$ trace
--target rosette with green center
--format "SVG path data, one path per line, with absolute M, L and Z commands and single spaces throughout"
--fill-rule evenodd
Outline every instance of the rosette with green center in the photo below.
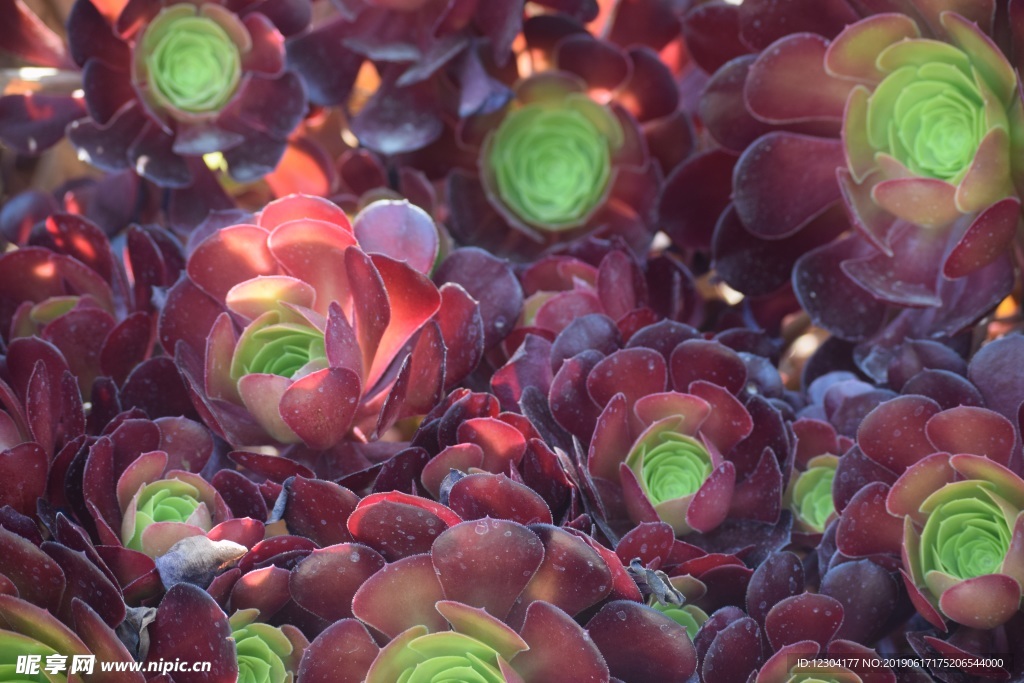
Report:
M 135 58 L 136 79 L 144 77 L 156 102 L 176 117 L 218 113 L 236 92 L 242 74 L 240 47 L 246 34 L 236 18 L 216 6 L 179 4 L 164 9 L 150 22 L 136 47 Z
M 196 526 L 205 531 L 209 531 L 213 525 L 212 517 L 197 487 L 188 482 L 177 479 L 164 479 L 144 485 L 136 494 L 131 504 L 130 511 L 134 514 L 125 514 L 122 529 L 122 541 L 126 547 L 143 552 L 142 535 L 145 529 L 155 523 L 184 523 Z
M 318 369 L 327 367 L 324 333 L 303 321 L 295 320 L 282 321 L 282 314 L 276 311 L 269 311 L 255 320 L 244 331 L 236 347 L 231 366 L 231 377 L 236 380 L 249 373 L 264 373 L 289 378 L 298 378 Z
M 942 616 L 972 628 L 987 629 L 996 627 L 1011 618 L 1020 608 L 1024 579 L 1024 480 L 1002 465 L 982 456 L 964 454 L 952 456 L 940 453 L 923 459 L 911 467 L 897 480 L 889 494 L 887 508 L 894 514 L 905 515 L 905 534 L 903 552 L 905 579 L 918 611 L 932 622 L 942 624 Z
M 997 46 L 974 24 L 951 12 L 944 12 L 940 21 L 949 42 L 924 37 L 916 22 L 904 14 L 886 14 L 870 17 L 846 28 L 825 54 L 825 67 L 835 78 L 861 82 L 850 91 L 844 114 L 843 137 L 850 178 L 843 178 L 847 202 L 864 226 L 881 237 L 881 224 L 868 207 L 871 201 L 891 216 L 928 228 L 945 227 L 963 215 L 983 211 L 996 202 L 1015 195 L 1012 180 L 1011 129 L 1018 127 L 1020 108 L 1016 74 Z M 946 275 L 958 276 L 955 268 Z
M 642 442 L 629 456 L 626 463 L 638 475 L 645 492 L 654 505 L 696 493 L 713 469 L 710 456 L 706 448 L 692 437 L 664 431 L 652 443 Z
M 262 623 L 254 623 L 260 612 L 254 608 L 237 612 L 229 620 L 235 645 L 238 667 L 238 676 L 237 683 L 290 683 L 294 676 L 288 668 L 289 657 L 293 651 L 293 645 L 286 635 L 278 628 Z
M 481 161 L 485 183 L 513 218 L 540 230 L 557 232 L 578 227 L 585 223 L 601 205 L 607 193 L 613 174 L 613 156 L 623 142 L 622 126 L 611 112 L 582 93 L 570 93 L 561 98 L 532 102 L 509 112 L 483 147 Z
M 807 469 L 801 472 L 796 472 L 785 497 L 785 502 L 794 514 L 798 525 L 803 527 L 806 532 L 819 534 L 823 532 L 835 509 L 832 491 L 838 460 L 836 456 L 826 454 L 814 457 L 807 464 Z
M 712 477 L 719 465 L 704 444 L 696 438 L 676 430 L 684 424 L 680 418 L 674 417 L 653 423 L 636 441 L 626 458 L 623 467 L 631 473 L 630 481 L 623 480 L 627 507 L 637 507 L 637 494 L 644 499 L 640 507 L 653 509 L 658 518 L 670 524 L 678 535 L 688 533 L 695 528 L 691 516 L 691 503 L 702 488 L 709 484 L 715 489 L 717 478 Z M 631 510 L 631 517 L 641 518 L 646 515 L 641 509 Z M 728 493 L 722 492 L 724 496 L 731 496 L 731 489 Z M 717 498 L 717 492 L 710 495 Z

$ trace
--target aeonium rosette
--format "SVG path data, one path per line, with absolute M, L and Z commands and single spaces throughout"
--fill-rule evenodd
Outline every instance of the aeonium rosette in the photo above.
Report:
M 472 369 L 483 349 L 477 305 L 457 284 L 437 288 L 427 277 L 439 247 L 435 223 L 421 210 L 405 202 L 374 202 L 351 222 L 338 206 L 321 199 L 295 194 L 269 204 L 253 221 L 213 230 L 190 254 L 185 277 L 172 288 L 161 317 L 160 334 L 165 348 L 175 349 L 177 361 L 193 391 L 193 400 L 209 426 L 234 445 L 303 443 L 317 450 L 333 447 L 353 429 L 370 439 L 405 415 L 428 411 L 439 399 L 446 384 L 455 382 Z
M 555 680 L 578 682 L 628 678 L 628 673 L 646 676 L 645 680 L 684 680 L 695 671 L 694 648 L 684 629 L 662 614 L 637 602 L 640 593 L 614 555 L 588 537 L 546 524 L 521 525 L 516 522 L 486 517 L 453 525 L 434 537 L 427 550 L 385 564 L 369 547 L 355 544 L 326 549 L 304 561 L 319 580 L 309 586 L 311 602 L 323 604 L 324 581 L 342 591 L 353 585 L 338 571 L 321 571 L 334 553 L 341 567 L 374 556 L 378 568 L 367 576 L 338 614 L 352 617 L 338 618 L 311 643 L 300 664 L 300 681 L 361 680 L 370 682 L 450 680 L 508 683 Z M 585 628 L 574 620 L 575 614 L 587 619 Z M 387 638 L 382 647 L 370 632 Z
M 586 79 L 568 71 L 548 71 L 529 76 L 515 86 L 515 98 L 502 112 L 468 118 L 462 122 L 460 133 L 466 143 L 478 149 L 476 177 L 458 170 L 449 176 L 448 189 L 452 209 L 451 230 L 457 240 L 508 254 L 529 255 L 599 230 L 608 234 L 621 234 L 637 251 L 647 247 L 653 234 L 651 212 L 660 174 L 636 122 L 618 103 L 601 101 L 591 95 Z
M 888 493 L 887 506 L 890 513 L 904 517 L 903 565 L 905 583 L 918 611 L 937 627 L 945 629 L 945 617 L 970 628 L 989 629 L 1005 623 L 1019 611 L 1024 590 L 1024 480 L 1011 470 L 995 461 L 979 455 L 937 453 L 921 460 L 906 470 Z
M 662 520 L 671 525 L 678 535 L 695 530 L 710 531 L 723 522 L 728 514 L 736 474 L 734 465 L 723 458 L 713 432 L 703 433 L 701 427 L 712 411 L 712 405 L 697 396 L 673 392 L 664 392 L 640 397 L 633 406 L 634 420 L 642 429 L 625 451 L 620 450 L 622 442 L 607 436 L 624 427 L 625 397 L 621 394 L 611 400 L 602 414 L 588 458 L 588 469 L 593 476 L 620 483 L 625 506 L 634 522 Z
M 1017 78 L 1008 60 L 977 26 L 956 13 L 944 12 L 939 18 L 946 42 L 929 39 L 909 16 L 894 14 L 875 15 L 846 28 L 825 52 L 825 68 L 833 77 L 849 82 L 867 82 L 853 87 L 846 102 L 843 126 L 843 141 L 848 170 L 839 175 L 850 214 L 883 251 L 893 254 L 892 240 L 905 239 L 899 221 L 943 234 L 959 221 L 953 237 L 955 246 L 944 258 L 942 273 L 949 278 L 961 277 L 996 260 L 999 246 L 1013 238 L 1020 206 L 1014 187 L 1021 171 L 1010 144 L 1024 122 Z M 853 273 L 864 278 L 870 274 L 855 266 Z

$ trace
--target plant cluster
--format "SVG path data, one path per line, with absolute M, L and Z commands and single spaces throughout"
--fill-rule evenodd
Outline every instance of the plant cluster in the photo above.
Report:
M 43 11 L 21 0 L 0 0 L 0 681 L 30 683 L 971 683 L 1024 680 L 1024 332 L 1021 223 L 1024 182 L 1024 3 L 1020 0 L 78 0 Z M 150 662 L 208 663 L 209 668 L 153 672 Z M 95 671 L 71 671 L 68 660 L 93 655 Z

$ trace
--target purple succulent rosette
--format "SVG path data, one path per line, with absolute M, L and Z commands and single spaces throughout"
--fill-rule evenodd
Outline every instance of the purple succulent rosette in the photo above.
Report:
M 607 681 L 611 675 L 622 680 L 684 680 L 695 670 L 693 647 L 683 628 L 667 617 L 630 599 L 611 599 L 623 585 L 637 598 L 636 585 L 616 583 L 609 565 L 619 563 L 613 553 L 606 557 L 578 535 L 540 523 L 528 527 L 506 520 L 485 518 L 458 524 L 438 534 L 426 553 L 413 554 L 385 565 L 383 559 L 352 596 L 349 618 L 337 619 L 312 642 L 299 669 L 300 680 L 388 681 L 440 675 L 459 676 L 473 680 L 521 682 L 546 680 Z M 571 616 L 586 610 L 593 615 L 582 628 Z M 382 648 L 370 633 L 380 632 L 388 639 Z M 642 634 L 643 642 L 625 637 L 627 633 Z M 380 557 L 365 546 L 355 552 Z
M 50 214 L 26 236 L 25 246 L 0 256 L 0 336 L 9 341 L 34 335 L 54 345 L 62 353 L 86 398 L 95 390 L 112 382 L 122 387 L 135 369 L 152 355 L 154 344 L 153 324 L 157 313 L 153 299 L 156 292 L 172 284 L 185 264 L 180 245 L 172 235 L 156 226 L 133 226 L 126 232 L 123 258 L 116 258 L 108 238 L 100 228 L 86 218 L 64 213 Z
M 894 484 L 887 497 L 886 506 L 890 512 L 904 519 L 903 560 L 907 589 L 919 612 L 937 627 L 945 630 L 945 618 L 975 629 L 991 629 L 1007 622 L 1019 612 L 1024 587 L 1024 480 L 1000 463 L 980 455 L 936 453 L 923 459 L 906 470 Z
M 204 156 L 220 154 L 233 178 L 243 181 L 255 180 L 274 169 L 285 150 L 286 138 L 306 114 L 305 89 L 299 78 L 285 68 L 285 39 L 307 28 L 312 10 L 305 0 L 270 3 L 165 3 L 149 0 L 102 2 L 76 1 L 68 17 L 68 55 L 82 71 L 83 109 L 81 97 L 41 96 L 58 100 L 49 106 L 36 106 L 36 95 L 14 95 L 3 98 L 5 140 L 33 154 L 58 141 L 63 124 L 82 158 L 107 171 L 130 169 L 161 187 L 180 188 L 191 186 L 204 171 Z M 7 32 L 0 39 L 0 45 L 31 61 L 33 54 Z M 69 60 L 60 49 L 61 67 Z M 30 22 L 21 9 L 22 22 Z
M 619 235 L 638 253 L 647 249 L 655 228 L 655 205 L 663 173 L 690 153 L 692 136 L 688 117 L 679 109 L 678 92 L 669 69 L 647 48 L 623 49 L 592 37 L 572 21 L 542 17 L 525 33 L 531 54 L 544 66 L 515 84 L 513 101 L 499 111 L 470 116 L 461 121 L 456 136 L 477 154 L 476 173 L 454 170 L 447 180 L 448 199 L 452 207 L 451 228 L 454 239 L 509 255 L 528 256 L 590 234 Z M 661 147 L 659 135 L 675 143 Z
M 781 27 L 787 11 L 757 1 L 739 11 L 739 52 L 713 75 L 702 101 L 702 116 L 722 148 L 707 153 L 667 181 L 670 189 L 691 183 L 708 185 L 707 199 L 690 206 L 672 205 L 671 233 L 681 245 L 712 249 L 717 270 L 731 285 L 750 295 L 765 295 L 792 284 L 799 301 L 815 322 L 846 339 L 859 340 L 874 335 L 893 316 L 904 310 L 918 335 L 955 334 L 994 307 L 1012 286 L 1013 261 L 1007 254 L 1019 216 L 1019 170 L 1012 140 L 1021 124 L 1022 104 L 1009 41 L 993 30 L 994 7 L 983 3 L 915 3 L 882 13 L 882 7 L 866 14 L 838 1 L 829 13 L 790 32 Z M 709 187 L 732 177 L 736 193 L 731 198 Z M 854 315 L 840 314 L 840 299 L 857 302 Z M 713 235 L 705 228 L 719 211 Z
M 302 443 L 315 450 L 331 448 L 355 430 L 369 438 L 378 436 L 401 417 L 429 410 L 439 400 L 445 386 L 461 378 L 454 373 L 471 371 L 483 350 L 476 304 L 455 284 L 438 289 L 426 276 L 437 253 L 438 237 L 433 220 L 421 210 L 405 202 L 380 202 L 367 207 L 351 222 L 338 206 L 321 199 L 297 195 L 271 202 L 251 223 L 241 223 L 210 231 L 188 256 L 187 275 L 170 290 L 160 321 L 161 343 L 175 353 L 198 410 L 210 427 L 235 446 Z

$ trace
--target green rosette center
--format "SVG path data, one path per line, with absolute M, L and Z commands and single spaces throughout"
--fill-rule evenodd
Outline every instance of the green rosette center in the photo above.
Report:
M 612 175 L 612 155 L 621 143 L 623 134 L 620 124 L 608 110 L 582 95 L 569 95 L 563 102 L 530 104 L 509 113 L 494 134 L 485 160 L 495 180 L 497 194 L 508 209 L 524 222 L 544 230 L 556 231 L 574 228 L 584 222 L 603 199 Z
M 835 467 L 812 467 L 799 475 L 793 490 L 793 510 L 801 519 L 818 532 L 823 532 L 830 515 L 835 511 L 832 490 L 835 473 Z
M 261 623 L 252 623 L 231 632 L 235 641 L 238 666 L 238 683 L 286 683 L 290 678 L 284 659 L 292 652 L 292 645 L 285 635 L 277 628 Z
M 870 97 L 868 108 L 869 141 L 876 151 L 888 153 L 917 175 L 957 183 L 966 173 L 973 161 L 981 141 L 991 126 L 986 109 L 986 99 L 970 71 L 963 65 L 938 61 L 899 68 L 887 76 Z
M 138 494 L 134 528 L 124 530 L 131 533 L 131 538 L 123 539 L 127 548 L 142 551 L 141 536 L 144 529 L 155 522 L 174 522 L 181 523 L 188 522 L 195 512 L 203 505 L 197 488 L 186 482 L 176 479 L 165 479 L 145 485 Z M 200 521 L 197 517 L 193 522 Z
M 1012 535 L 1012 524 L 990 490 L 993 486 L 979 480 L 973 488 L 957 487 L 956 498 L 940 501 L 930 513 L 921 535 L 921 556 L 923 573 L 937 570 L 955 578 L 963 580 L 999 572 L 1010 546 Z M 941 490 L 932 496 L 942 496 Z
M 231 377 L 236 380 L 246 374 L 263 373 L 295 378 L 304 369 L 310 369 L 311 364 L 326 367 L 326 358 L 324 334 L 312 326 L 297 322 L 279 322 L 276 314 L 270 313 L 256 321 L 244 332 L 237 345 L 231 368 Z
M 235 93 L 241 77 L 241 58 L 238 47 L 226 30 L 213 19 L 204 16 L 168 11 L 160 14 L 149 24 L 140 42 L 140 47 L 149 77 L 150 87 L 174 109 L 194 114 L 219 111 Z
M 455 632 L 440 632 L 417 637 L 408 644 L 409 656 L 420 661 L 404 669 L 396 683 L 507 683 L 499 668 L 497 651 L 488 645 L 474 638 Z
M 651 503 L 655 505 L 696 493 L 713 470 L 711 456 L 705 447 L 693 438 L 673 432 L 661 432 L 636 449 L 626 463 L 637 473 Z M 639 472 L 636 466 L 639 462 Z

